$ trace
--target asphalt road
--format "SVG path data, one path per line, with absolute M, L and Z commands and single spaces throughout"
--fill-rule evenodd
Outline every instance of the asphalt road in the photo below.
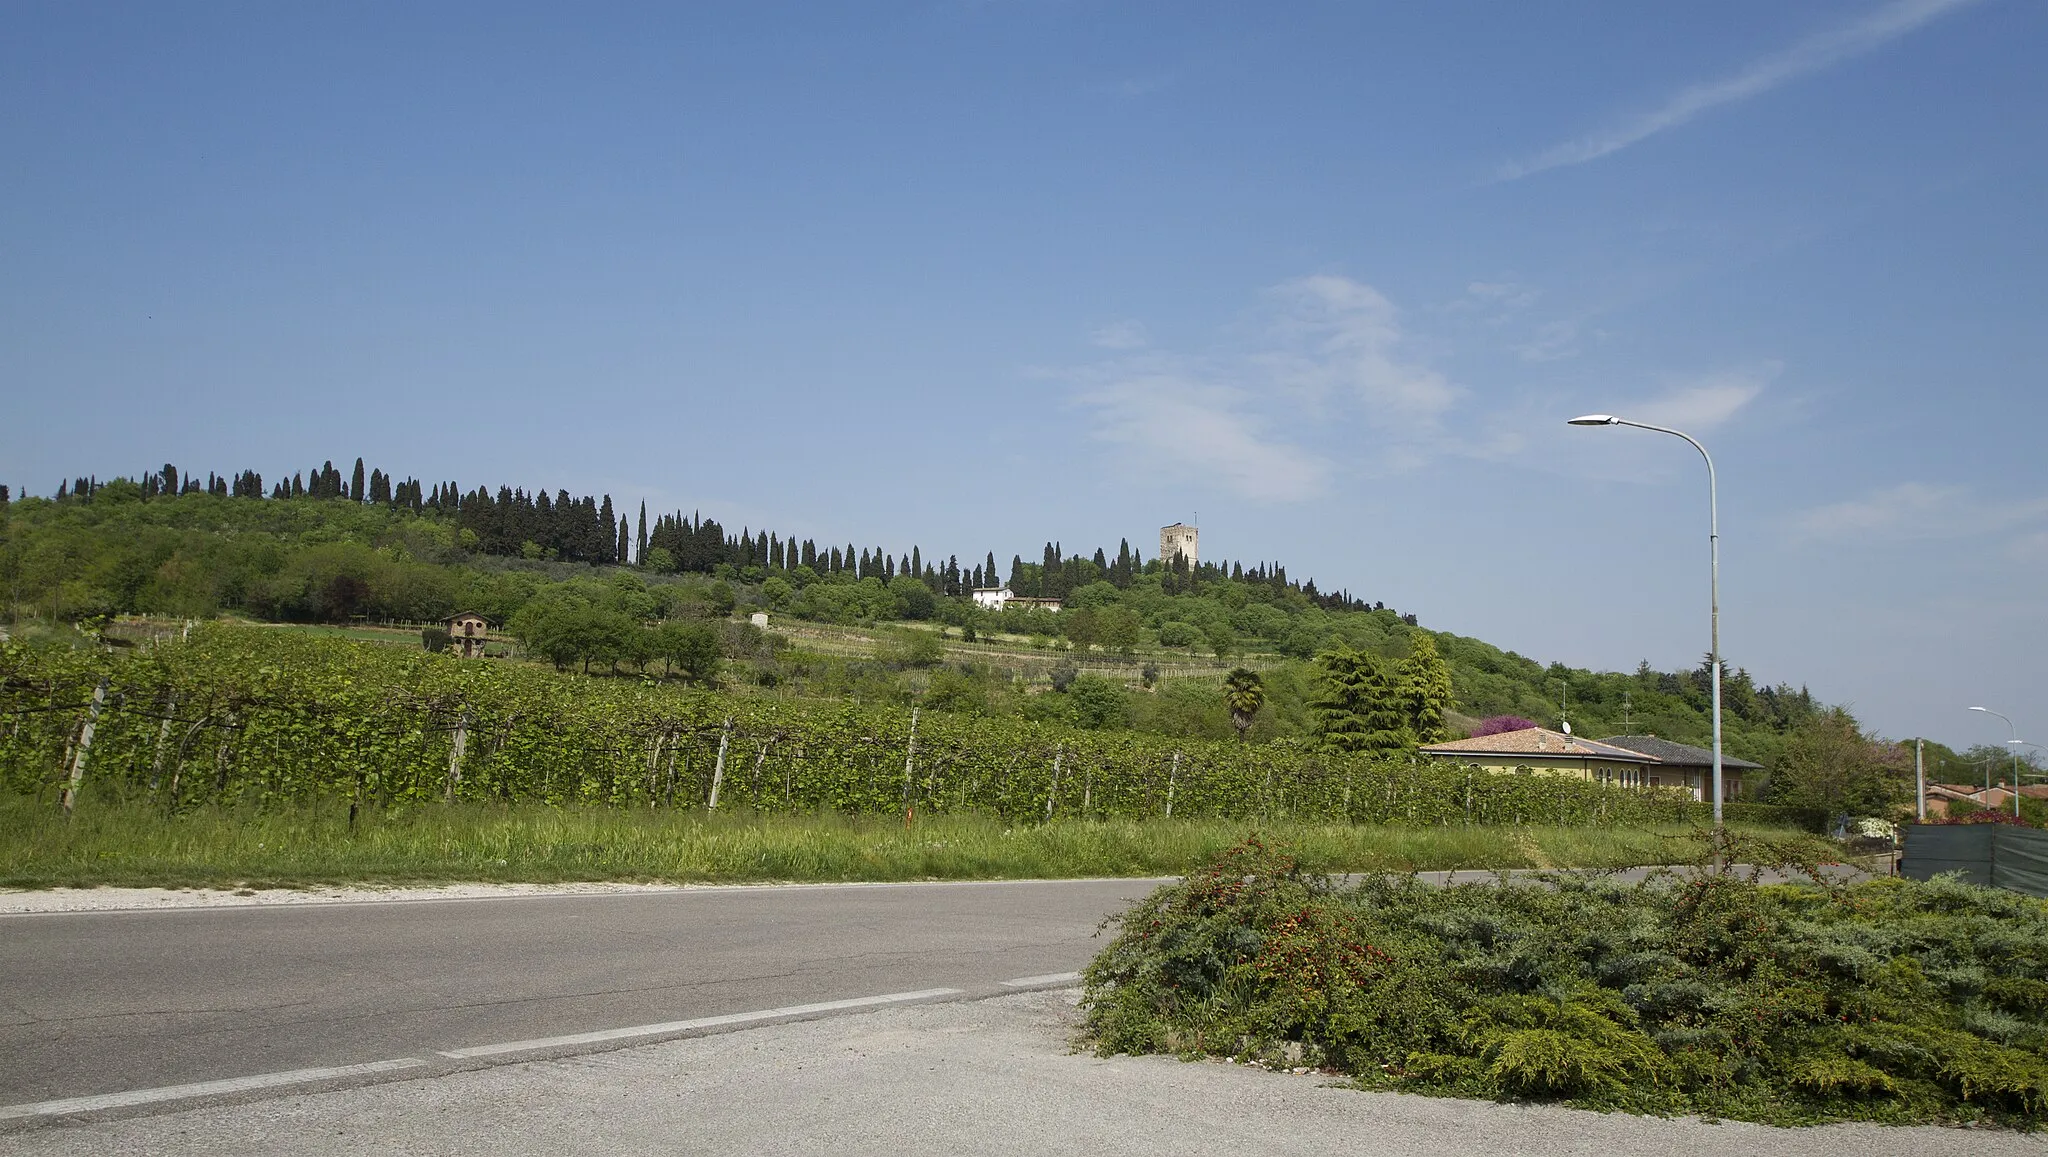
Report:
M 701 889 L 668 893 L 0 916 L 0 1106 L 459 1051 L 499 1043 L 903 992 L 953 987 L 971 994 L 999 991 L 1003 980 L 1079 970 L 1101 945 L 1094 935 L 1102 918 L 1149 891 L 1159 881 L 1117 880 Z
M 1078 1022 L 1071 992 L 1044 991 L 998 999 L 901 1007 L 618 1050 L 347 1088 L 297 1092 L 248 1102 L 194 1104 L 146 1116 L 63 1121 L 0 1135 L 0 1151 L 15 1157 L 391 1157 L 557 1157 L 561 1154 L 649 1155 L 702 1154 L 1048 1157 L 1320 1157 L 1635 1157 L 2041 1157 L 2048 1149 L 2042 1137 L 1989 1130 L 1844 1125 L 1797 1130 L 1352 1090 L 1319 1075 L 1276 1074 L 1216 1062 L 1185 1064 L 1167 1056 L 1095 1058 L 1070 1047 Z

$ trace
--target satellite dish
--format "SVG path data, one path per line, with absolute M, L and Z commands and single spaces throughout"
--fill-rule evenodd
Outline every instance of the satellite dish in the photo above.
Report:
M 1571 726 L 1567 720 L 1562 723 L 1562 731 L 1568 736 L 1572 734 Z

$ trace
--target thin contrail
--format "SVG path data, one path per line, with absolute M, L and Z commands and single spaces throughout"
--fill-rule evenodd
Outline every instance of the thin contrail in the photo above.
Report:
M 1584 163 L 1617 152 L 1652 136 L 1681 125 L 1708 110 L 1754 97 L 1785 83 L 1873 49 L 1977 0 L 1895 0 L 1861 18 L 1806 38 L 1787 49 L 1757 61 L 1730 77 L 1685 88 L 1662 106 L 1612 129 L 1555 146 L 1526 161 L 1512 162 L 1501 169 L 1497 178 L 1508 181 L 1551 169 Z

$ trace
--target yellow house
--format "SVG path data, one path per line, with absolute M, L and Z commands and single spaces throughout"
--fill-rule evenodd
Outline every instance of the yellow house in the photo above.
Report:
M 1561 775 L 1589 781 L 1637 787 L 1658 785 L 1653 773 L 1660 761 L 1655 757 L 1615 745 L 1598 742 L 1539 727 L 1423 746 L 1420 751 L 1431 758 L 1499 773 L 1510 773 L 1525 768 L 1537 774 Z

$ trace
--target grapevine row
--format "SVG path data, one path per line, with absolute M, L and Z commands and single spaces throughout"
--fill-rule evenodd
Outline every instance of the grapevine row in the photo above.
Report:
M 1671 793 L 1642 793 L 1538 775 L 1504 775 L 1404 760 L 1372 761 L 1293 748 L 1083 731 L 883 705 L 760 699 L 681 689 L 654 681 L 568 676 L 525 666 L 474 661 L 221 623 L 176 640 L 119 654 L 0 642 L 0 784 L 15 792 L 58 794 L 77 779 L 87 794 L 153 800 L 167 809 L 334 801 L 391 806 L 446 800 L 841 813 L 980 812 L 1010 819 L 1192 817 L 1320 819 L 1421 825 L 1536 822 L 1574 825 L 1680 819 L 1696 809 Z

